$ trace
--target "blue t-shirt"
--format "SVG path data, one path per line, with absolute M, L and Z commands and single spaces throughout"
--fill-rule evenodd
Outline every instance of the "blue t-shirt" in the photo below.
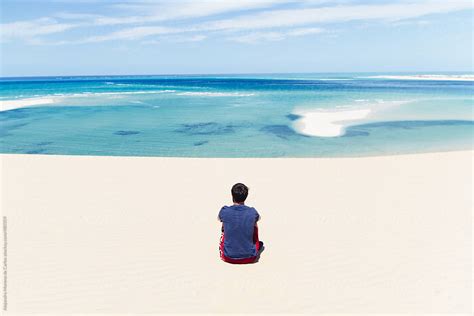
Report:
M 225 239 L 224 237 L 224 252 L 225 256 L 236 259 L 254 257 L 257 253 L 255 245 L 253 240 L 254 228 L 256 222 L 259 218 L 259 215 L 255 208 L 244 205 L 234 205 L 230 206 L 223 206 L 219 213 L 219 219 L 223 222 Z

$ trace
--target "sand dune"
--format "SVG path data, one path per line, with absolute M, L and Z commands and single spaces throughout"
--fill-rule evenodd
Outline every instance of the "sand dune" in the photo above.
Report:
M 472 186 L 472 151 L 429 154 L 365 158 L 319 159 L 192 159 L 2 155 L 2 211 L 8 221 L 8 314 L 35 313 L 55 314 L 76 313 L 118 314 L 133 313 L 345 313 L 467 313 L 471 312 Z M 229 202 L 230 186 L 239 181 L 246 183 L 251 189 L 248 204 L 256 207 L 261 214 L 260 236 L 267 246 L 258 264 L 240 266 L 226 264 L 218 259 L 219 223 L 215 220 L 219 207 Z

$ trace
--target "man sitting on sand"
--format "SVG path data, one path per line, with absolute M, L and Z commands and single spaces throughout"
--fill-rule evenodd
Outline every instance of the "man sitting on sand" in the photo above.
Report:
M 259 241 L 258 234 L 257 221 L 261 218 L 255 208 L 246 206 L 244 203 L 248 195 L 248 187 L 242 183 L 238 183 L 233 186 L 231 190 L 233 201 L 233 206 L 223 206 L 219 213 L 218 218 L 222 223 L 222 232 L 219 249 L 221 258 L 224 262 L 239 264 L 253 263 L 258 261 L 260 254 L 263 250 L 263 242 Z

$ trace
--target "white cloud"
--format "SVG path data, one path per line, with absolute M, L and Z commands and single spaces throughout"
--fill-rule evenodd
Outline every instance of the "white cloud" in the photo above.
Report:
M 389 20 L 393 21 L 420 17 L 431 14 L 444 13 L 467 9 L 472 9 L 473 5 L 471 1 L 461 1 L 457 0 L 445 1 L 431 0 L 414 3 L 382 4 L 372 5 L 342 5 L 327 7 L 296 9 L 275 10 L 229 19 L 227 19 L 206 23 L 200 26 L 202 29 L 215 30 L 233 30 L 256 29 L 283 27 L 292 27 L 311 24 L 320 24 L 344 22 L 359 20 Z
M 198 42 L 206 39 L 208 37 L 204 35 L 192 35 L 190 36 L 167 36 L 163 37 L 158 40 L 154 39 L 141 42 L 141 44 L 158 44 L 163 43 L 163 40 L 168 41 L 181 43 L 188 42 Z
M 278 41 L 282 40 L 286 37 L 283 33 L 279 32 L 254 32 L 256 33 L 252 33 L 244 35 L 232 37 L 229 38 L 229 40 L 242 43 L 255 43 L 263 41 Z
M 191 36 L 183 36 L 177 37 L 173 39 L 176 42 L 196 42 L 204 40 L 208 37 L 204 35 L 193 35 Z
M 431 22 L 426 20 L 405 20 L 403 21 L 399 21 L 391 22 L 390 25 L 398 27 L 399 26 L 414 26 L 412 25 L 419 26 L 426 26 L 431 24 Z
M 26 39 L 30 41 L 33 37 L 62 32 L 75 27 L 81 27 L 123 25 L 135 24 L 136 25 L 203 17 L 238 11 L 268 8 L 278 4 L 295 1 L 296 0 L 232 0 L 178 1 L 168 1 L 164 0 L 158 1 L 142 1 L 126 2 L 114 5 L 118 9 L 125 11 L 126 15 L 112 16 L 74 12 L 61 12 L 54 14 L 52 18 L 47 17 L 34 20 L 0 24 L 2 42 L 14 39 Z M 150 35 L 161 34 L 158 27 L 154 26 L 146 27 L 136 27 L 114 32 L 107 35 L 90 37 L 82 42 L 95 42 L 116 39 L 132 39 L 144 37 L 140 35 L 150 31 Z M 60 23 L 57 19 L 68 21 L 74 21 L 74 23 Z M 132 12 L 141 15 L 131 15 Z
M 120 17 L 108 17 L 104 16 L 95 18 L 92 22 L 97 25 L 143 24 L 147 23 L 205 17 L 231 12 L 267 8 L 271 7 L 275 5 L 295 1 L 292 0 L 224 0 L 189 1 L 140 1 L 133 3 L 117 4 L 115 7 L 128 12 L 132 11 L 136 13 L 141 13 L 141 15 L 129 15 Z
M 0 31 L 2 41 L 18 39 L 25 40 L 31 43 L 41 43 L 43 36 L 81 27 L 93 28 L 98 33 L 102 28 L 107 29 L 117 25 L 128 25 L 128 27 L 105 34 L 92 36 L 78 40 L 64 40 L 60 43 L 86 43 L 116 40 L 138 40 L 149 36 L 158 35 L 199 32 L 200 35 L 183 35 L 182 39 L 198 41 L 212 32 L 221 34 L 251 32 L 247 34 L 233 36 L 232 40 L 242 42 L 273 41 L 280 40 L 289 36 L 300 36 L 319 33 L 323 31 L 317 26 L 333 23 L 340 23 L 352 21 L 386 21 L 394 23 L 409 20 L 415 21 L 419 18 L 432 14 L 446 13 L 473 8 L 473 2 L 469 0 L 401 0 L 396 3 L 371 2 L 372 4 L 356 5 L 357 1 L 343 0 L 229 0 L 164 1 L 139 0 L 134 2 L 128 1 L 113 5 L 111 12 L 127 14 L 122 16 L 112 15 L 108 16 L 76 12 L 70 13 L 64 12 L 55 14 L 53 18 L 46 18 L 2 24 Z M 209 21 L 209 18 L 217 18 L 222 14 L 232 13 L 232 18 L 220 19 Z M 166 27 L 171 23 L 179 23 L 179 27 Z M 198 22 L 205 17 L 208 22 Z
M 313 34 L 318 34 L 324 32 L 324 30 L 320 28 L 316 28 L 312 27 L 314 28 L 300 28 L 294 29 L 286 33 L 290 36 L 301 36 Z
M 175 33 L 180 32 L 180 30 L 171 28 L 155 26 L 146 26 L 142 27 L 138 27 L 130 28 L 110 33 L 105 35 L 101 35 L 89 37 L 80 42 L 100 42 L 114 40 L 135 40 L 154 35 L 159 35 Z
M 298 28 L 287 31 L 281 32 L 256 32 L 248 34 L 232 37 L 229 38 L 229 40 L 242 43 L 250 43 L 252 44 L 265 41 L 279 41 L 284 39 L 288 37 L 297 36 L 304 36 L 314 34 L 318 34 L 324 32 L 324 30 L 320 28 Z
M 30 41 L 37 36 L 41 36 L 65 31 L 77 26 L 72 24 L 59 23 L 55 20 L 50 18 L 40 18 L 40 19 L 29 21 L 22 21 L 14 22 L 10 23 L 0 24 L 0 38 L 2 42 L 11 41 L 9 40 L 21 38 L 21 39 Z
M 167 33 L 191 32 L 199 31 L 204 32 L 227 31 L 237 32 L 247 30 L 256 30 L 272 28 L 294 28 L 300 26 L 346 22 L 358 20 L 362 21 L 373 20 L 396 21 L 407 19 L 412 19 L 432 14 L 449 12 L 472 8 L 471 2 L 456 0 L 449 1 L 429 0 L 415 2 L 402 2 L 395 4 L 349 5 L 340 5 L 325 7 L 310 7 L 295 9 L 288 9 L 268 10 L 263 12 L 243 15 L 234 18 L 189 25 L 180 29 L 168 30 Z M 166 8 L 176 7 L 176 11 L 169 16 L 186 16 L 192 12 L 197 16 L 230 10 L 237 8 L 234 1 L 225 2 L 209 1 L 204 3 L 199 2 L 187 3 L 182 7 L 177 5 L 184 2 L 178 2 Z M 102 36 L 94 37 L 91 42 L 121 39 L 138 39 L 146 36 L 166 33 L 152 31 L 157 27 L 134 27 Z M 273 41 L 280 40 L 288 36 L 295 36 L 299 34 L 280 33 L 282 32 L 255 32 L 250 34 L 232 37 L 231 40 L 250 43 L 260 40 Z M 265 4 L 276 3 L 278 1 L 256 1 L 257 5 L 245 0 L 242 5 L 247 8 Z M 304 29 L 304 32 L 317 33 L 321 31 L 315 27 Z M 138 17 L 128 17 L 130 22 Z M 292 32 L 303 32 L 295 29 Z
M 53 17 L 68 20 L 89 20 L 101 17 L 101 15 L 95 14 L 76 13 L 66 12 L 61 12 L 54 14 Z

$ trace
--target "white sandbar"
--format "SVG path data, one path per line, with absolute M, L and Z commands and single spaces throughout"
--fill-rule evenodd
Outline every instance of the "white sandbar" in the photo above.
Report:
M 326 111 L 322 110 L 304 111 L 298 111 L 294 113 L 301 116 L 294 124 L 295 129 L 300 133 L 308 136 L 329 137 L 335 137 L 343 135 L 345 127 L 348 123 L 365 118 L 370 114 L 371 110 L 369 109 L 359 109 L 357 110 L 348 110 Z

